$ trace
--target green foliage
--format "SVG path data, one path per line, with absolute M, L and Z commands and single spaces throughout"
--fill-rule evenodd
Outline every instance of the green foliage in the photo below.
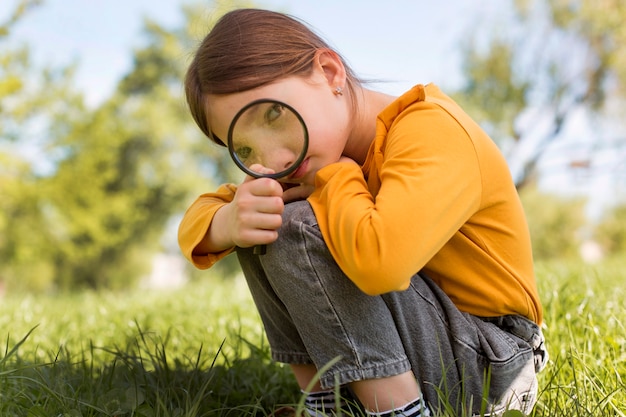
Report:
M 626 251 L 626 205 L 622 205 L 613 208 L 607 212 L 596 230 L 596 237 L 599 241 L 601 245 L 609 255 L 622 256 Z
M 32 175 L 26 162 L 0 153 L 0 186 L 2 193 L 0 200 L 0 257 L 3 261 L 0 267 L 0 280 L 12 289 L 21 290 L 31 289 L 40 291 L 46 289 L 53 277 L 54 272 L 50 265 L 50 252 L 38 252 L 42 248 L 48 245 L 48 228 L 40 210 L 41 198 L 39 192 L 37 179 Z M 33 277 L 25 282 L 24 282 L 24 277 Z
M 520 195 L 526 214 L 529 225 L 533 248 L 533 255 L 536 260 L 563 259 L 571 259 L 577 257 L 581 240 L 580 231 L 585 223 L 583 212 L 584 206 L 584 201 L 580 199 L 565 198 L 543 193 L 533 187 L 527 187 L 522 190 Z
M 130 266 L 133 259 L 142 260 L 142 265 L 149 266 L 149 254 L 156 249 L 155 245 L 168 218 L 175 212 L 182 209 L 182 201 L 186 194 L 186 187 L 174 162 L 181 152 L 175 148 L 174 137 L 171 130 L 178 126 L 171 110 L 164 100 L 155 98 L 154 104 L 146 105 L 112 100 L 71 131 L 58 145 L 64 149 L 65 157 L 58 165 L 55 175 L 41 181 L 51 208 L 47 212 L 51 231 L 55 239 L 57 253 L 55 266 L 58 272 L 59 283 L 68 287 L 75 285 L 86 285 L 93 288 L 119 286 L 120 282 L 115 283 L 115 276 L 130 284 L 138 274 L 131 269 L 125 274 L 120 273 L 120 267 Z M 162 113 L 160 120 L 156 113 Z
M 515 120 L 528 104 L 526 95 L 529 86 L 527 81 L 519 79 L 512 63 L 514 59 L 514 47 L 502 40 L 495 39 L 487 51 L 482 51 L 477 45 L 465 46 L 466 50 L 464 74 L 467 78 L 467 83 L 461 92 L 457 93 L 455 97 L 463 106 L 471 110 L 472 116 L 481 122 L 488 133 L 497 141 L 501 143 L 503 139 L 514 137 L 519 133 L 515 131 L 514 124 Z
M 42 163 L 34 156 L 30 155 L 37 144 L 44 146 L 41 138 L 45 132 L 57 133 L 66 129 L 82 111 L 82 97 L 71 89 L 71 83 L 73 71 L 71 67 L 52 70 L 46 68 L 35 70 L 31 67 L 28 47 L 4 48 L 0 50 L 0 187 L 2 194 L 0 206 L 0 283 L 12 289 L 25 289 L 42 290 L 49 287 L 55 276 L 48 229 L 44 213 L 48 206 L 41 189 L 41 177 Z M 39 1 L 22 1 L 17 6 L 8 23 L 4 24 L 4 36 L 0 36 L 0 45 L 7 41 L 11 26 L 24 17 L 24 12 Z M 52 162 L 55 155 L 48 154 Z
M 529 187 L 522 188 L 520 195 L 529 225 L 533 247 L 534 259 L 542 261 L 567 261 L 580 259 L 581 247 L 587 238 L 598 243 L 604 256 L 609 258 L 622 256 L 626 249 L 626 206 L 620 205 L 608 210 L 598 223 L 590 223 L 585 217 L 584 212 L 586 200 L 581 198 L 563 197 L 541 192 L 535 187 Z
M 219 15 L 207 16 L 200 7 L 188 6 L 184 11 L 189 20 L 185 27 L 169 30 L 149 20 L 145 24 L 145 45 L 134 50 L 134 65 L 109 99 L 91 110 L 84 105 L 82 95 L 73 90 L 74 67 L 51 70 L 34 67 L 30 61 L 28 47 L 0 52 L 0 132 L 0 183 L 3 188 L 0 219 L 0 279 L 10 291 L 91 288 L 122 288 L 131 286 L 150 269 L 152 254 L 162 249 L 159 242 L 169 220 L 180 213 L 196 196 L 234 178 L 235 169 L 224 150 L 213 145 L 202 136 L 185 107 L 182 95 L 182 80 L 189 56 L 196 44 L 194 31 L 208 29 Z M 222 10 L 240 5 L 216 1 L 214 6 Z M 12 20 L 27 19 L 20 8 Z M 41 154 L 38 158 L 28 156 L 32 149 Z M 198 21 L 201 16 L 205 19 L 201 27 Z
M 52 297 L 6 298 L 0 306 L 0 326 L 5 334 L 6 346 L 0 357 L 0 415 L 65 416 L 178 416 L 264 416 L 281 404 L 297 405 L 302 399 L 290 371 L 285 367 L 270 361 L 268 348 L 258 316 L 242 279 L 224 281 L 213 278 L 176 291 L 162 292 L 139 291 L 123 293 L 90 292 Z M 537 266 L 538 286 L 544 305 L 544 329 L 551 358 L 549 365 L 540 375 L 540 396 L 533 417 L 621 416 L 626 412 L 626 313 L 622 307 L 626 289 L 626 266 L 623 259 L 615 260 L 592 266 L 576 262 L 540 262 Z
M 609 119 L 623 125 L 623 115 L 611 109 L 615 103 L 623 103 L 626 98 L 626 36 L 623 26 L 626 15 L 622 0 L 595 1 L 591 0 L 515 0 L 514 15 L 505 28 L 500 20 L 492 25 L 473 26 L 463 46 L 463 70 L 467 82 L 454 96 L 485 128 L 500 145 L 510 159 L 521 158 L 523 169 L 514 176 L 519 188 L 525 185 L 535 172 L 537 162 L 547 150 L 550 143 L 561 136 L 566 126 L 581 114 L 581 110 L 598 121 Z M 605 138 L 595 137 L 596 142 Z M 524 149 L 523 156 L 519 149 Z
M 586 42 L 589 53 L 589 70 L 583 81 L 587 84 L 586 99 L 596 107 L 604 104 L 606 97 L 616 90 L 623 96 L 626 92 L 626 33 L 623 29 L 623 23 L 626 18 L 626 10 L 622 0 L 609 0 L 601 2 L 590 0 L 551 0 L 550 5 L 551 17 L 557 27 L 564 31 L 573 32 Z M 618 83 L 606 83 L 613 77 L 617 77 Z
M 188 128 L 189 119 L 174 89 L 182 77 L 183 65 L 176 55 L 180 55 L 180 47 L 176 48 L 176 37 L 153 23 L 146 30 L 150 39 L 148 47 L 135 51 L 135 66 L 122 82 L 116 94 L 57 139 L 52 145 L 63 155 L 54 175 L 46 179 L 44 184 L 51 207 L 48 214 L 58 252 L 55 257 L 56 282 L 63 288 L 82 286 L 93 288 L 118 288 L 133 284 L 150 266 L 150 255 L 159 249 L 158 241 L 170 216 L 184 209 L 192 187 L 198 183 L 199 161 L 192 153 L 200 135 Z
M 4 37 L 8 36 L 11 28 L 14 24 L 20 20 L 20 19 L 28 9 L 40 4 L 41 4 L 42 0 L 20 0 L 15 6 L 11 14 L 8 18 L 6 22 L 0 22 L 0 40 Z

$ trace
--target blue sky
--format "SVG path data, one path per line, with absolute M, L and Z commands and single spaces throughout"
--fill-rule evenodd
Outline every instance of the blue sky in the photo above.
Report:
M 418 0 L 392 0 L 382 7 L 383 2 L 370 0 L 259 0 L 254 3 L 260 7 L 287 12 L 305 20 L 314 27 L 343 54 L 358 74 L 365 78 L 383 79 L 388 82 L 377 87 L 393 94 L 399 94 L 417 83 L 435 82 L 444 88 L 461 83 L 458 54 L 458 40 L 471 31 L 476 25 L 502 18 L 506 11 L 503 0 L 448 0 L 441 2 Z M 141 43 L 142 18 L 147 16 L 168 27 L 175 27 L 181 24 L 181 5 L 189 2 L 184 0 L 44 0 L 42 5 L 30 11 L 10 36 L 13 42 L 28 42 L 38 62 L 60 65 L 78 61 L 77 83 L 90 102 L 95 104 L 107 96 L 119 78 L 130 68 L 133 48 Z M 0 18 L 7 14 L 18 0 L 3 0 L 0 6 Z M 213 2 L 206 0 L 207 10 Z

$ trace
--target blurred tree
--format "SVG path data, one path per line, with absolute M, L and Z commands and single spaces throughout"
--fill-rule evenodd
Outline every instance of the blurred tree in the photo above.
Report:
M 216 0 L 209 12 L 206 6 L 184 7 L 185 25 L 171 31 L 152 21 L 145 21 L 145 44 L 134 51 L 134 64 L 110 98 L 93 110 L 84 108 L 82 97 L 69 89 L 73 67 L 54 72 L 31 67 L 26 49 L 2 60 L 16 67 L 12 73 L 0 71 L 0 95 L 3 87 L 16 98 L 11 104 L 11 112 L 3 114 L 1 143 L 23 142 L 29 133 L 23 126 L 20 109 L 38 122 L 33 125 L 41 135 L 35 144 L 38 149 L 45 149 L 45 164 L 14 160 L 15 150 L 1 154 L 0 183 L 10 198 L 1 200 L 0 235 L 0 278 L 15 288 L 45 289 L 53 285 L 61 289 L 80 288 L 122 288 L 131 285 L 150 267 L 152 254 L 161 247 L 160 240 L 170 218 L 180 212 L 200 193 L 213 189 L 219 183 L 241 177 L 228 159 L 228 153 L 203 137 L 188 113 L 182 95 L 182 81 L 188 62 L 196 46 L 222 12 L 234 7 L 249 6 L 250 2 L 231 2 Z M 26 70 L 39 78 L 42 82 L 26 82 Z M 28 95 L 24 85 L 40 86 Z M 2 96 L 3 111 L 8 101 Z
M 477 29 L 464 48 L 464 72 L 467 82 L 456 96 L 498 141 L 510 160 L 519 160 L 512 168 L 518 188 L 526 184 L 535 172 L 537 163 L 549 144 L 558 138 L 567 124 L 580 117 L 582 109 L 587 114 L 609 116 L 623 123 L 623 117 L 610 113 L 616 108 L 622 108 L 626 94 L 626 32 L 623 24 L 626 20 L 626 3 L 622 0 L 515 0 L 515 21 L 504 30 L 500 26 L 493 28 L 494 32 L 486 34 Z
M 194 125 L 182 99 L 182 81 L 187 64 L 184 58 L 190 56 L 195 43 L 192 28 L 200 27 L 199 16 L 205 16 L 205 8 L 190 6 L 184 9 L 186 24 L 182 28 L 169 30 L 152 21 L 145 21 L 146 45 L 135 50 L 133 68 L 121 81 L 114 95 L 81 123 L 77 123 L 67 135 L 59 136 L 54 145 L 65 155 L 54 176 L 49 178 L 47 188 L 54 211 L 54 234 L 65 237 L 59 242 L 55 266 L 60 284 L 64 287 L 83 285 L 91 288 L 128 286 L 149 270 L 152 256 L 162 246 L 160 239 L 171 216 L 179 213 L 200 193 L 230 179 L 229 174 L 235 172 L 226 152 L 211 144 Z M 206 28 L 210 27 L 217 16 L 213 15 L 201 23 Z M 223 2 L 217 1 L 213 7 L 224 9 Z M 238 6 L 229 2 L 229 8 Z
M 10 289 L 45 289 L 54 282 L 55 274 L 52 264 L 53 252 L 50 248 L 51 239 L 44 214 L 48 206 L 40 186 L 45 171 L 54 161 L 55 154 L 44 155 L 49 135 L 67 132 L 69 127 L 83 115 L 82 96 L 71 89 L 71 83 L 74 68 L 70 67 L 57 69 L 43 68 L 33 69 L 28 46 L 9 44 L 8 40 L 15 24 L 27 17 L 26 11 L 42 2 L 35 0 L 21 0 L 5 22 L 0 23 L 0 115 L 0 281 Z M 42 162 L 43 157 L 47 158 L 47 163 Z
M 607 212 L 605 215 L 596 231 L 596 238 L 607 254 L 619 257 L 623 257 L 626 252 L 626 205 L 620 205 Z
M 42 3 L 42 0 L 19 0 L 12 11 L 10 12 L 6 21 L 4 22 L 0 22 L 0 38 L 7 37 L 9 33 L 11 28 L 17 23 L 28 10 L 33 7 Z
M 533 248 L 533 255 L 536 260 L 542 260 L 579 257 L 579 247 L 582 241 L 582 237 L 579 232 L 585 223 L 584 214 L 584 199 L 566 199 L 540 192 L 535 185 L 531 185 L 521 190 L 520 195 L 528 220 Z

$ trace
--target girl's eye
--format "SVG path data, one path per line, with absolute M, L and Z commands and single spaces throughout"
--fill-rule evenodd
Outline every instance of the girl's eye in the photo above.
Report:
M 238 157 L 241 161 L 244 161 L 250 157 L 252 153 L 252 148 L 248 147 L 240 147 L 236 149 L 236 153 Z
M 267 110 L 266 115 L 266 121 L 268 122 L 272 122 L 279 118 L 284 111 L 285 110 L 283 106 L 277 103 L 275 103 Z

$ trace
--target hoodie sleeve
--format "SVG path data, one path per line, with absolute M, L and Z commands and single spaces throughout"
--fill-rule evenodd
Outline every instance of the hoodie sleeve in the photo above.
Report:
M 193 265 L 200 269 L 208 269 L 218 261 L 233 251 L 234 247 L 218 253 L 212 253 L 197 255 L 193 254 L 193 251 L 198 244 L 205 236 L 218 209 L 232 201 L 236 190 L 236 186 L 231 184 L 226 184 L 219 187 L 216 192 L 201 195 L 187 210 L 184 215 L 179 226 L 178 233 L 178 239 L 179 245 L 184 256 L 193 263 Z
M 316 176 L 316 190 L 309 198 L 325 240 L 337 263 L 347 276 L 365 293 L 372 295 L 407 289 L 411 279 L 450 239 L 480 206 L 481 182 L 480 170 L 472 140 L 460 124 L 434 103 L 420 102 L 409 107 L 400 114 L 389 128 L 379 123 L 375 140 L 383 144 L 373 154 L 375 171 L 368 174 L 377 176 L 378 190 L 373 191 L 360 168 L 354 164 L 336 163 L 321 169 Z

